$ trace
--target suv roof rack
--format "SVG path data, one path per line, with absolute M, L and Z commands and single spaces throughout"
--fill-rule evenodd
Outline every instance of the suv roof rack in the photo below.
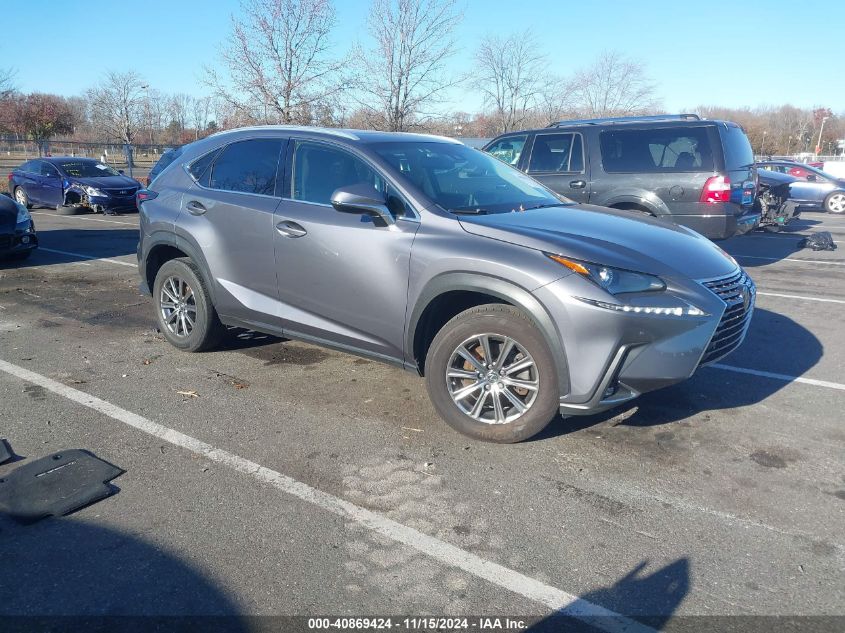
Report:
M 699 115 L 692 113 L 684 113 L 680 114 L 669 114 L 642 116 L 634 116 L 614 117 L 574 120 L 565 120 L 551 123 L 548 127 L 560 127 L 574 125 L 586 125 L 609 124 L 646 121 L 692 120 L 702 120 Z

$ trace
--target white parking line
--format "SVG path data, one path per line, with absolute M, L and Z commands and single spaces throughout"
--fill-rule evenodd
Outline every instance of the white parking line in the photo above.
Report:
M 796 295 L 775 293 L 767 292 L 758 290 L 756 294 L 758 295 L 793 299 L 823 302 L 842 304 L 845 304 L 845 300 L 823 298 L 817 297 Z
M 793 376 L 782 374 L 751 369 L 743 368 L 716 363 L 709 366 L 713 368 L 747 374 L 789 382 L 794 382 L 845 391 L 845 384 Z
M 758 259 L 772 261 L 786 261 L 804 263 L 813 263 L 845 266 L 845 262 L 838 261 L 814 260 L 807 259 L 785 258 L 767 257 L 738 254 L 731 254 L 736 258 Z
M 113 259 L 93 256 L 60 250 L 52 249 L 39 246 L 38 250 L 86 259 L 100 261 L 135 268 L 137 268 L 137 265 L 133 263 L 125 262 Z
M 1 359 L 0 369 L 6 373 L 43 388 L 136 429 L 247 475 L 278 490 L 351 521 L 446 564 L 545 606 L 559 614 L 585 620 L 596 628 L 616 633 L 655 633 L 655 630 L 629 618 L 491 561 L 325 492 L 278 472 L 138 415 L 113 404 Z
M 30 211 L 31 214 L 48 216 L 62 218 L 69 218 L 89 221 L 93 221 L 126 225 L 131 226 L 138 227 L 138 223 L 125 222 L 121 221 L 97 218 L 93 218 L 81 216 L 67 215 L 56 214 L 54 213 Z

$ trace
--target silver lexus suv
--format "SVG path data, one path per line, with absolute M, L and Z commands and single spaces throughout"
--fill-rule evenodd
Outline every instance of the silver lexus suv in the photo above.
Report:
M 628 211 L 574 204 L 496 158 L 452 140 L 424 135 L 270 126 L 227 131 L 191 144 L 138 195 L 142 229 L 138 252 L 142 285 L 151 293 L 160 330 L 172 345 L 189 352 L 213 349 L 228 325 L 302 340 L 390 363 L 425 376 L 432 404 L 449 425 L 468 436 L 495 442 L 517 442 L 538 433 L 558 414 L 592 414 L 690 377 L 699 366 L 718 360 L 741 345 L 752 317 L 755 284 L 728 254 L 696 232 Z

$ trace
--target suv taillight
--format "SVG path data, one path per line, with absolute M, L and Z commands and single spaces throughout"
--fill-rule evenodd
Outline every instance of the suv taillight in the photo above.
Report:
M 730 178 L 720 175 L 708 178 L 703 188 L 699 201 L 706 203 L 721 203 L 730 201 L 730 193 L 731 189 Z

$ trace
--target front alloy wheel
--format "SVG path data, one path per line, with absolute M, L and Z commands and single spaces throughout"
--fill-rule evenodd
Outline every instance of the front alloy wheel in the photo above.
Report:
M 462 412 L 480 422 L 491 424 L 501 424 L 513 422 L 527 412 L 534 403 L 539 387 L 538 369 L 531 355 L 512 337 L 490 333 L 486 333 L 466 339 L 452 353 L 446 372 L 447 387 L 454 403 Z
M 425 360 L 425 376 L 431 401 L 440 416 L 457 431 L 480 440 L 505 443 L 522 441 L 540 432 L 557 414 L 559 402 L 558 372 L 564 368 L 563 359 L 556 363 L 548 342 L 531 317 L 514 306 L 502 304 L 487 304 L 471 308 L 455 316 L 439 330 L 428 349 Z
M 835 192 L 828 196 L 825 205 L 827 212 L 838 214 L 845 213 L 845 193 Z

